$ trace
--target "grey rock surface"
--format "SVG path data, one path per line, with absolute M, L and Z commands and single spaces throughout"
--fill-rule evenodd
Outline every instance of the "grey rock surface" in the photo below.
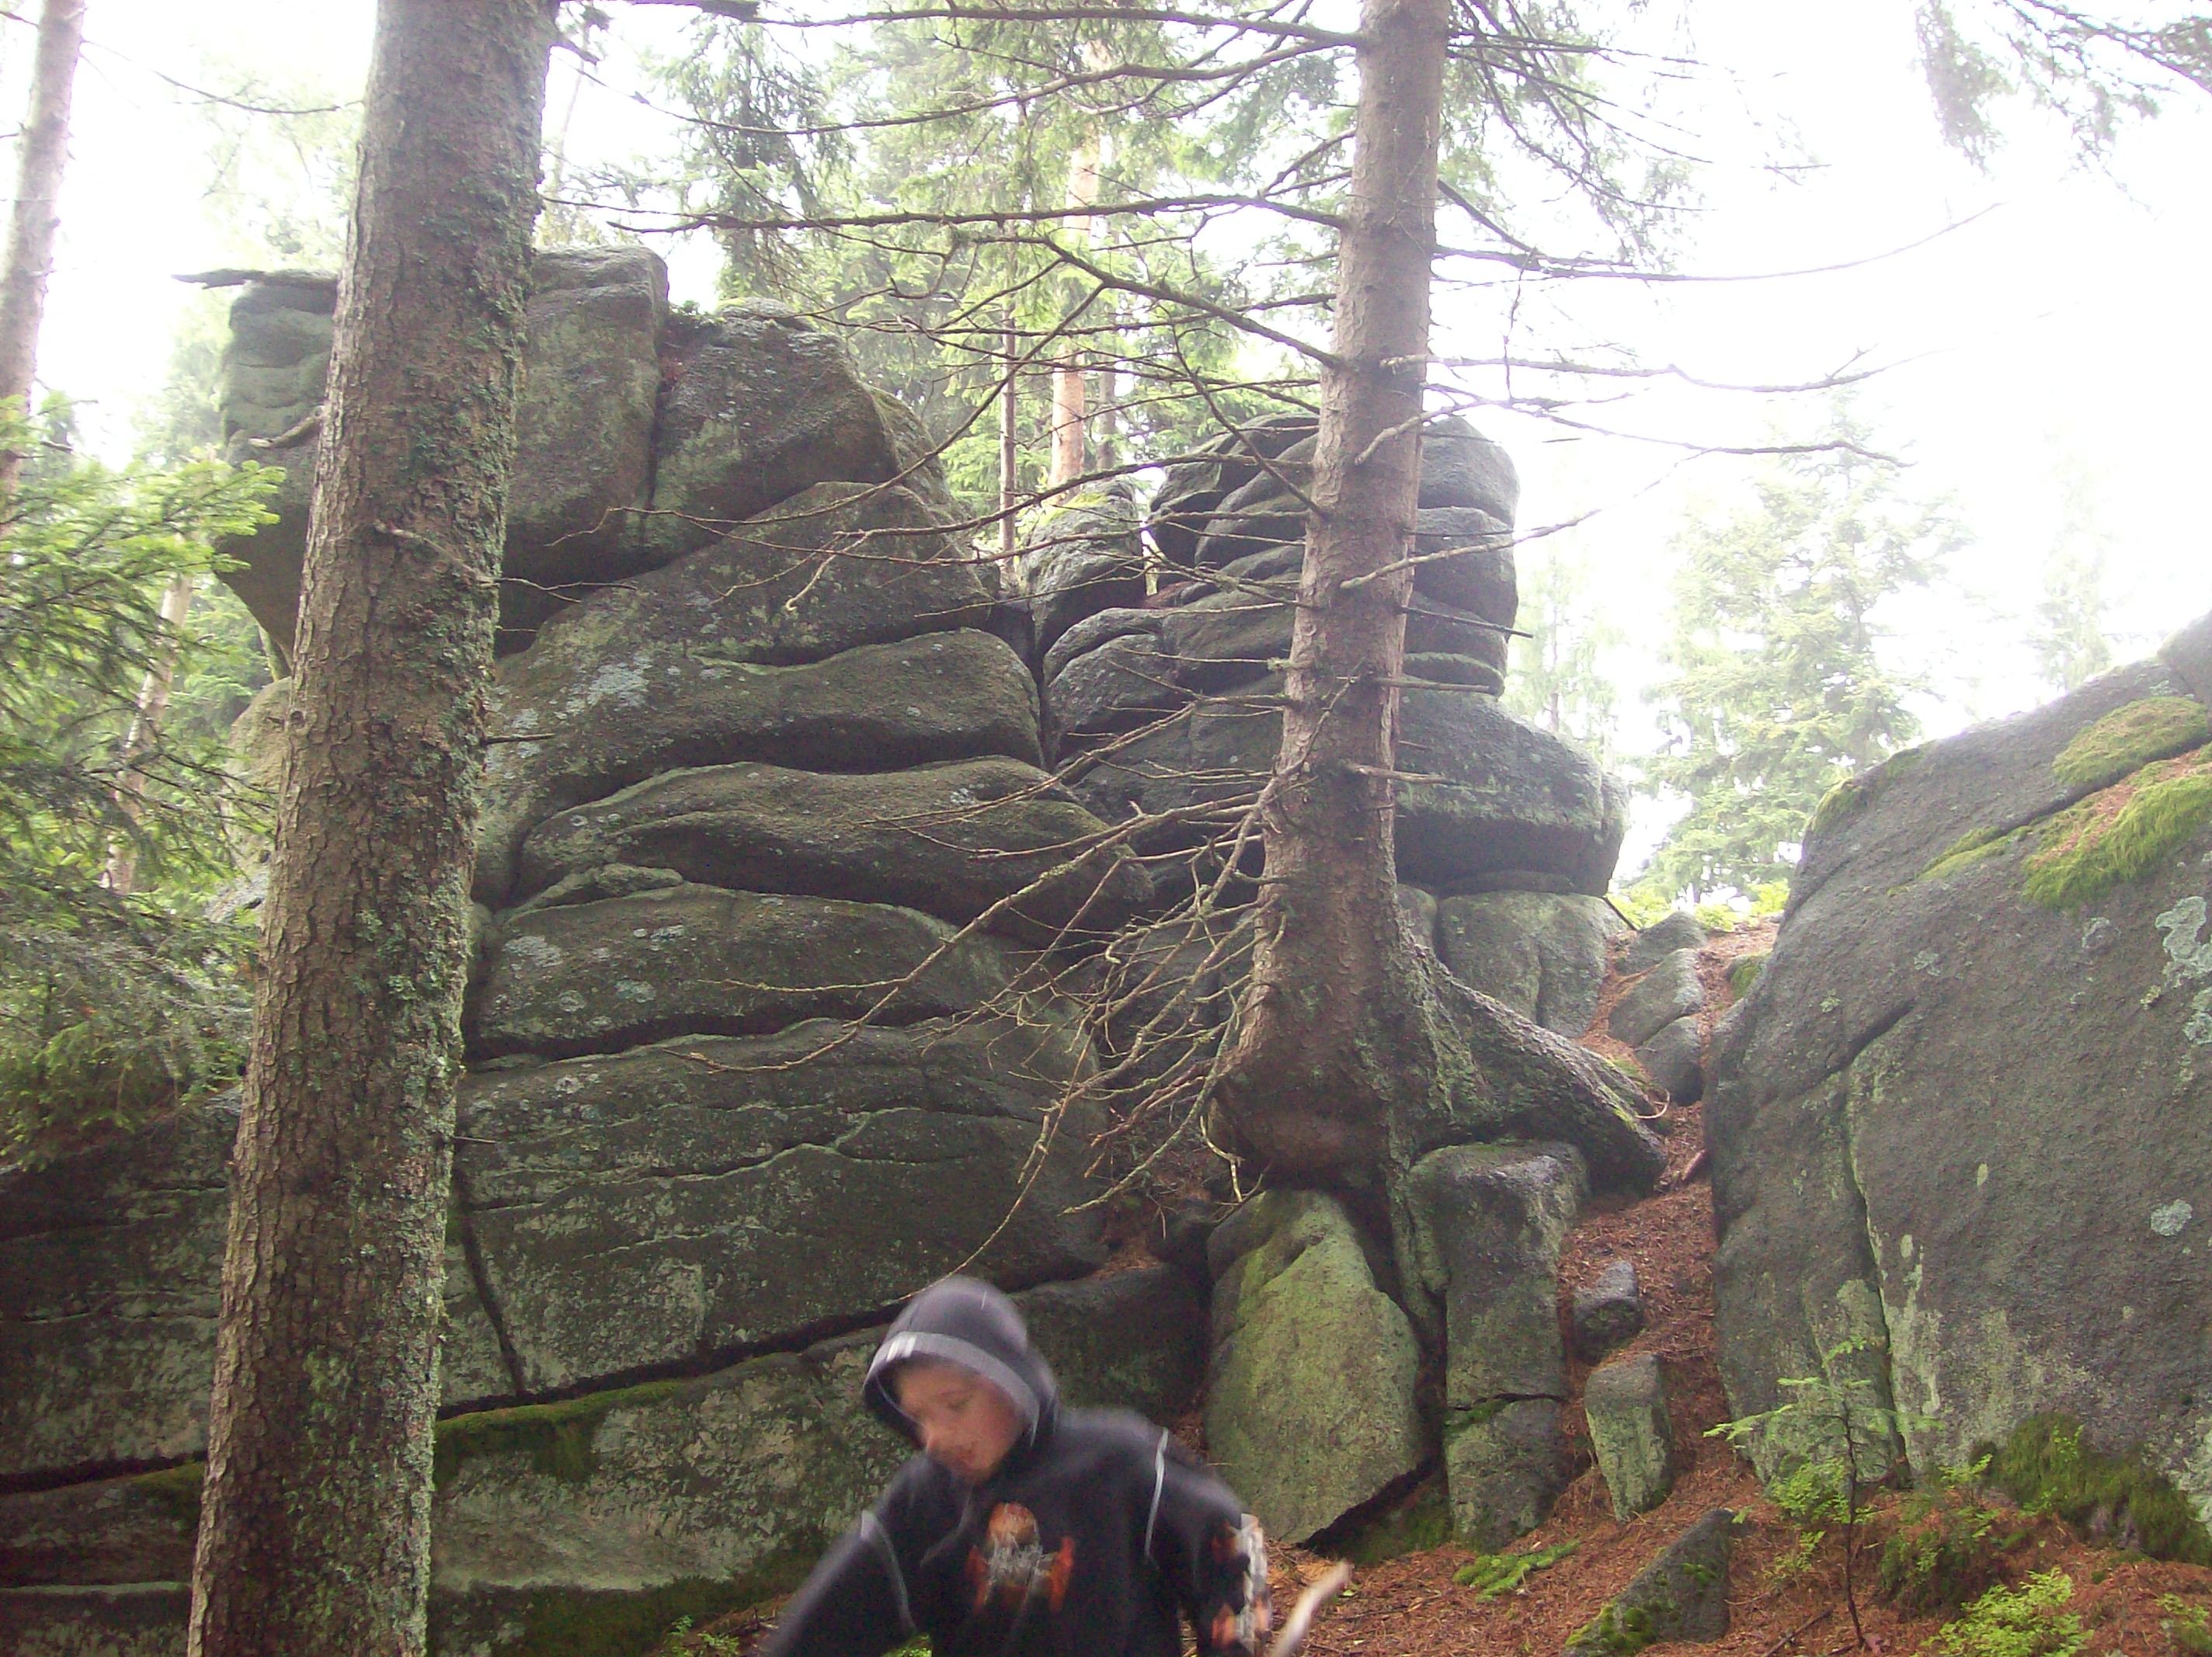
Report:
M 1626 822 L 1625 792 L 1579 750 L 1504 711 L 1491 696 L 1419 688 L 1406 691 L 1401 710 L 1400 764 L 1425 780 L 1399 784 L 1398 865 L 1401 878 L 1430 886 L 1510 871 L 1543 871 L 1593 895 L 1602 892 L 1614 865 Z M 1255 682 L 1243 693 L 1209 698 L 1176 719 L 1124 744 L 1072 780 L 1077 796 L 1105 822 L 1120 822 L 1133 810 L 1153 811 L 1251 796 L 1267 775 L 1279 741 L 1279 718 L 1267 699 L 1280 692 L 1273 677 Z
M 1625 1520 L 1657 1506 L 1671 1492 L 1676 1472 L 1674 1445 L 1663 1369 L 1656 1355 L 1646 1353 L 1613 1359 L 1592 1371 L 1585 1385 L 1583 1407 L 1595 1457 L 1617 1518 Z
M 1079 865 L 1074 853 L 1104 828 L 1038 768 L 1014 760 L 985 759 L 889 772 L 824 774 L 752 763 L 671 772 L 542 822 L 524 842 L 518 892 L 529 895 L 609 864 L 672 870 L 687 881 L 729 888 L 903 905 L 963 925 L 1013 898 L 1021 900 L 994 921 L 995 930 L 1028 932 L 1042 942 L 1080 913 L 1088 929 L 1109 929 L 1128 916 L 1147 892 L 1143 871 L 1120 847 Z
M 1566 1396 L 1566 1367 L 1557 1314 L 1557 1273 L 1560 1250 L 1588 1193 L 1581 1154 L 1567 1145 L 1464 1145 L 1432 1152 L 1407 1175 L 1403 1199 L 1413 1224 L 1406 1276 L 1441 1308 L 1445 1352 L 1443 1396 L 1448 1408 L 1469 1408 L 1503 1399 Z
M 1063 1031 L 972 1020 L 885 1030 L 812 1023 L 769 1038 L 684 1040 L 621 1054 L 471 1076 L 461 1090 L 459 1197 L 527 1392 L 542 1392 L 712 1353 L 775 1343 L 801 1331 L 882 1311 L 965 1259 L 1007 1223 L 979 1267 L 1012 1284 L 1080 1274 L 1103 1261 L 1096 1215 L 1065 1212 L 1085 1197 L 1086 1113 L 1055 1126 L 1033 1186 L 1016 1200 L 1058 1089 L 1086 1060 L 1080 1041 Z
M 1485 1551 L 1494 1551 L 1545 1521 L 1569 1480 L 1570 1461 L 1559 1420 L 1559 1405 L 1551 1399 L 1494 1403 L 1474 1410 L 1445 1411 L 1444 1462 L 1455 1531 L 1466 1544 Z
M 1568 1641 L 1565 1657 L 1624 1657 L 1661 1642 L 1712 1642 L 1729 1631 L 1730 1563 L 1738 1523 L 1730 1511 L 1718 1508 L 1706 1514 L 1674 1541 L 1586 1626 Z
M 1668 956 L 1683 950 L 1699 950 L 1707 939 L 1705 929 L 1691 912 L 1677 909 L 1638 932 L 1623 952 L 1620 968 L 1626 975 L 1636 975 L 1648 971 Z
M 1310 1538 L 1419 1466 L 1426 1454 L 1414 1400 L 1419 1348 L 1405 1314 L 1379 1286 L 1353 1223 L 1335 1199 L 1313 1193 L 1264 1193 L 1213 1232 L 1208 1262 L 1215 1274 L 1206 1427 L 1210 1454 L 1270 1534 L 1290 1543 Z
M 1607 1033 L 1628 1046 L 1641 1047 L 1669 1024 L 1696 1013 L 1703 1005 L 1703 991 L 1698 974 L 1698 957 L 1695 950 L 1681 949 L 1661 958 L 1617 1001 L 1607 1020 Z
M 1702 1096 L 1704 1083 L 1702 1059 L 1704 1040 L 1698 1015 L 1692 1014 L 1670 1023 L 1636 1048 L 1636 1059 L 1652 1082 L 1677 1104 L 1696 1103 Z
M 668 382 L 660 406 L 650 516 L 637 535 L 642 563 L 653 567 L 709 543 L 739 524 L 816 484 L 836 480 L 877 484 L 900 472 L 897 441 L 874 394 L 862 384 L 843 343 L 774 301 L 738 299 L 707 316 L 672 313 L 663 335 Z
M 1463 981 L 1559 1034 L 1576 1038 L 1589 1028 L 1605 982 L 1609 941 L 1626 925 L 1602 898 L 1572 894 L 1502 891 L 1443 899 L 1437 907 L 1437 946 L 1439 957 Z
M 1641 1332 L 1645 1326 L 1645 1308 L 1635 1263 L 1626 1258 L 1617 1257 L 1604 1262 L 1593 1281 L 1575 1289 L 1571 1305 L 1571 1321 L 1577 1351 L 1586 1362 L 1595 1363 Z
M 722 659 L 693 634 L 641 641 L 593 599 L 550 622 L 532 649 L 501 663 L 490 695 L 490 738 L 478 835 L 477 898 L 490 904 L 505 901 L 522 837 L 539 821 L 675 768 L 753 760 L 823 771 L 861 771 L 992 756 L 1038 762 L 1036 691 L 1019 659 L 999 639 L 969 629 L 849 649 L 820 661 L 783 667 Z
M 1820 1355 L 1854 1336 L 1883 1342 L 1888 1362 L 1863 1366 L 1909 1418 L 1905 1446 L 1917 1473 L 1958 1464 L 2038 1412 L 2071 1415 L 2108 1451 L 2136 1449 L 2212 1513 L 2212 1302 L 2197 1265 L 2212 1202 L 2212 970 L 2204 871 L 2212 835 L 2185 779 L 2203 774 L 2211 723 L 2172 668 L 2156 661 L 2120 669 L 2037 711 L 1908 751 L 1844 786 L 1817 815 L 1778 942 L 1760 979 L 1718 1034 L 1705 1123 L 1713 1152 L 1717 1355 L 1735 1413 L 1780 1403 L 1784 1380 L 1819 1373 Z M 2030 883 L 2098 872 L 2104 879 L 2038 899 Z M 2106 829 L 2132 810 L 2143 837 L 2114 845 Z
M 957 941 L 951 925 L 897 906 L 752 893 L 685 885 L 624 898 L 519 912 L 501 926 L 465 1023 L 472 1060 L 521 1053 L 553 1057 L 610 1053 L 679 1035 L 768 1034 L 813 1017 L 877 1017 L 892 1024 L 970 1011 L 1006 990 L 1008 963 L 991 939 L 973 936 Z
M 1070 627 L 1098 611 L 1136 605 L 1146 597 L 1145 568 L 1136 509 L 1124 491 L 1109 487 L 1059 501 L 1044 509 L 1027 529 L 1014 568 L 1016 581 L 1029 598 L 1036 649 L 1047 652 Z

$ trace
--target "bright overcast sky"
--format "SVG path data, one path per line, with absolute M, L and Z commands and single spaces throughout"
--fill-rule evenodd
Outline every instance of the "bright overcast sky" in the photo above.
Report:
M 1942 149 L 1916 69 L 1908 1 L 1695 0 L 1695 38 L 1654 37 L 1733 70 L 1683 94 L 1684 144 L 1712 160 L 1685 268 L 1729 276 L 1857 264 L 1831 275 L 1763 282 L 1607 288 L 1571 301 L 1589 325 L 1707 380 L 1769 384 L 1819 375 L 1855 358 L 1896 365 L 1862 397 L 1883 443 L 1914 458 L 1913 489 L 1948 495 L 1976 540 L 1942 592 L 1898 610 L 1902 647 L 1940 678 L 1930 724 L 1942 730 L 2036 701 L 2019 641 L 2034 600 L 2062 474 L 2081 470 L 2115 540 L 2110 580 L 2123 655 L 2212 605 L 2204 498 L 2212 347 L 2202 294 L 2212 246 L 2203 174 L 2212 124 L 2203 100 L 2175 96 L 2163 118 L 2130 131 L 2106 173 L 2080 169 L 2050 123 L 2012 111 L 2013 140 L 1985 176 Z M 92 403 L 88 427 L 103 447 L 125 445 L 133 404 L 158 387 L 183 291 L 169 277 L 225 257 L 202 212 L 206 126 L 186 95 L 155 76 L 234 86 L 240 70 L 353 97 L 363 76 L 372 7 L 364 0 L 92 0 L 61 253 L 42 351 L 43 379 Z M 1629 748 L 1642 746 L 1636 700 L 1665 600 L 1666 543 L 1692 500 L 1725 495 L 1744 475 L 1738 462 L 1705 460 L 1683 470 L 1666 443 L 1567 434 L 1513 415 L 1485 422 L 1514 449 L 1525 478 L 1524 529 L 1603 509 L 1577 536 L 1614 622 L 1635 641 L 1623 657 Z M 1759 399 L 1676 389 L 1651 391 L 1605 415 L 1619 428 L 1674 441 L 1755 442 L 1778 410 Z M 578 103 L 575 148 L 611 154 L 658 145 L 665 129 L 590 87 Z M 1440 352 L 1481 356 L 1496 347 L 1486 308 L 1445 296 Z M 0 94 L 18 107 L 28 32 L 11 24 L 0 37 Z M 681 39 L 672 14 L 615 9 L 626 45 Z M 712 250 L 696 246 L 675 261 L 678 296 L 710 297 Z M 1786 136 L 1818 168 L 1782 183 L 1759 165 Z M 556 64 L 553 106 L 567 98 L 574 68 Z

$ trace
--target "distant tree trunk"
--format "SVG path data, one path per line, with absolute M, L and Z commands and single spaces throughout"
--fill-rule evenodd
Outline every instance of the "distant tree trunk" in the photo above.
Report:
M 132 719 L 118 753 L 122 763 L 115 791 L 118 807 L 128 822 L 136 825 L 143 812 L 146 779 L 137 765 L 160 741 L 160 727 L 170 701 L 184 627 L 194 596 L 194 580 L 191 575 L 179 575 L 166 588 L 159 611 L 164 629 L 153 643 L 151 662 L 142 683 Z M 137 847 L 127 833 L 112 845 L 105 873 L 106 887 L 120 895 L 135 889 Z
M 58 227 L 58 201 L 66 163 L 75 76 L 82 46 L 86 0 L 46 0 L 40 21 L 29 102 L 21 133 L 15 197 L 11 216 L 4 273 L 0 273 L 0 398 L 17 398 L 27 413 L 33 385 L 36 350 Z M 13 491 L 21 456 L 0 451 L 0 490 Z
M 1087 391 L 1084 363 L 1085 353 L 1072 337 L 1064 341 L 1053 373 L 1048 486 L 1058 487 L 1081 476 L 1086 466 Z M 1095 128 L 1079 147 L 1071 171 L 1069 206 L 1086 209 L 1097 200 L 1102 141 Z M 1087 245 L 1092 234 L 1092 221 L 1087 215 L 1070 219 L 1068 235 Z M 1071 327 L 1078 317 L 1077 306 L 1072 304 L 1067 316 Z
M 1000 414 L 1000 446 L 999 536 L 1001 557 L 1006 561 L 1001 576 L 1010 574 L 1018 541 L 1015 514 L 1018 488 L 1018 380 L 1019 337 L 1011 309 L 1003 329 L 1003 347 L 1006 379 L 1002 391 Z
M 1288 667 L 1281 750 L 1262 804 L 1266 879 L 1256 908 L 1253 977 L 1219 1096 L 1241 1146 L 1276 1171 L 1321 1174 L 1371 1160 L 1381 1150 L 1389 1098 L 1400 1089 L 1423 1000 L 1395 895 L 1395 730 L 1412 572 L 1406 565 L 1418 501 L 1443 76 L 1450 15 L 1449 0 L 1366 0 L 1351 195 L 1340 248 L 1332 362 L 1323 373 L 1311 519 Z
M 188 1648 L 193 1657 L 410 1657 L 423 1651 L 443 1253 L 473 835 L 527 285 L 553 0 L 381 0 L 365 106 L 358 190 L 343 280 L 308 543 L 252 1047 L 238 1139 Z

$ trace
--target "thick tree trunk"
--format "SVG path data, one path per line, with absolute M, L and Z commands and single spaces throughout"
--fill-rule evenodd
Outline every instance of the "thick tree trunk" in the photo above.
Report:
M 74 83 L 83 39 L 86 0 L 46 0 L 40 16 L 28 106 L 20 139 L 18 174 L 3 273 L 0 273 L 0 398 L 15 397 L 28 411 L 33 384 L 36 351 L 58 227 L 58 199 L 66 165 Z M 0 452 L 0 490 L 13 490 L 22 457 Z
M 189 1646 L 195 1657 L 415 1654 L 423 1650 L 443 1248 L 474 824 L 527 280 L 552 0 L 381 0 L 364 117 L 360 181 L 343 279 L 309 538 L 252 1050 L 235 1164 Z
M 1382 1149 L 1389 1103 L 1426 1043 L 1419 966 L 1404 936 L 1395 898 L 1394 736 L 1412 572 L 1406 565 L 1418 500 L 1443 75 L 1449 21 L 1449 0 L 1366 0 L 1352 188 L 1339 257 L 1333 361 L 1324 373 L 1311 520 L 1288 669 L 1282 744 L 1261 810 L 1267 878 L 1257 906 L 1253 980 L 1218 1097 L 1239 1145 L 1276 1171 L 1316 1176 L 1371 1161 Z

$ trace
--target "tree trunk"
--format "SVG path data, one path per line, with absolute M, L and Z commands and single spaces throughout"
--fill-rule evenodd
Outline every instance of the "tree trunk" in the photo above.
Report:
M 414 1654 L 423 1651 L 443 1252 L 474 824 L 526 293 L 552 0 L 381 0 L 364 114 L 360 179 L 343 282 L 309 537 L 253 1032 L 237 1148 L 188 1650 L 197 1657 Z
M 159 611 L 164 631 L 153 642 L 153 657 L 140 689 L 132 720 L 120 750 L 121 764 L 116 790 L 116 804 L 128 823 L 134 825 L 141 819 L 146 780 L 137 762 L 155 749 L 173 690 L 175 669 L 183 640 L 183 629 L 194 595 L 194 579 L 188 574 L 175 577 L 165 591 Z M 119 895 L 131 894 L 136 883 L 137 847 L 128 833 L 118 837 L 112 847 L 104 877 L 107 889 Z
M 1011 308 L 1003 329 L 1003 346 L 1006 378 L 1002 391 L 1000 415 L 1000 448 L 999 533 L 1002 580 L 1011 574 L 1017 546 L 1016 507 L 1018 489 L 1018 428 L 1019 337 Z
M 1371 1160 L 1382 1147 L 1387 1110 L 1421 1013 L 1418 970 L 1395 903 L 1394 737 L 1412 573 L 1406 566 L 1418 501 L 1443 76 L 1449 22 L 1449 0 L 1366 0 L 1351 196 L 1340 249 L 1332 361 L 1323 373 L 1311 520 L 1288 669 L 1281 747 L 1262 807 L 1266 878 L 1257 906 L 1253 979 L 1218 1097 L 1240 1145 L 1276 1171 L 1317 1176 Z
M 58 225 L 58 200 L 66 163 L 74 82 L 82 46 L 86 0 L 46 0 L 40 21 L 29 102 L 22 130 L 15 197 L 11 217 L 4 274 L 0 274 L 0 398 L 19 398 L 27 414 L 31 405 L 36 352 Z M 0 452 L 0 490 L 13 491 L 22 457 Z
M 1084 365 L 1085 353 L 1072 337 L 1063 342 L 1060 355 L 1053 372 L 1048 487 L 1062 486 L 1082 476 L 1086 465 L 1087 389 Z M 1097 203 L 1103 143 L 1097 121 L 1079 146 L 1070 171 L 1069 206 L 1085 209 Z M 1086 215 L 1069 220 L 1069 237 L 1088 246 L 1093 233 L 1093 221 Z M 1079 300 L 1071 282 L 1070 327 L 1079 319 Z

